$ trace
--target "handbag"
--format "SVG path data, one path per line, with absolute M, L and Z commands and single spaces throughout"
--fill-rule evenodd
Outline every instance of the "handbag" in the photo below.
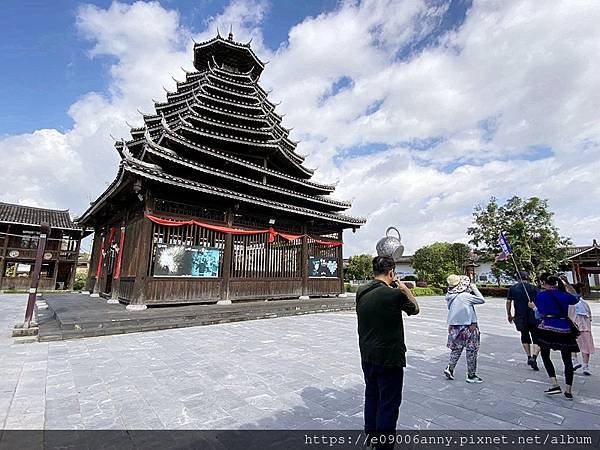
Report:
M 552 293 L 548 292 L 548 294 L 550 297 L 558 307 L 559 310 L 564 317 L 558 317 L 556 318 L 566 320 L 569 326 L 570 332 L 575 338 L 579 337 L 581 333 L 579 329 L 575 323 L 571 319 L 568 315 L 568 311 L 565 311 L 560 303 Z M 554 318 L 550 314 L 543 317 L 546 318 Z

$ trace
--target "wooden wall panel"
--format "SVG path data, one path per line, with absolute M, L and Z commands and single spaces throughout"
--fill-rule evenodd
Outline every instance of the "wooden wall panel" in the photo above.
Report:
M 120 277 L 135 277 L 137 273 L 137 267 L 139 256 L 139 249 L 142 248 L 142 239 L 144 239 L 141 232 L 142 230 L 143 219 L 140 218 L 126 225 L 125 233 L 125 237 L 123 245 L 123 252 L 121 262 L 121 266 Z
M 340 282 L 340 278 L 309 278 L 308 283 L 308 295 L 314 296 L 323 295 L 336 294 L 336 295 L 341 293 Z
M 96 273 L 102 240 L 101 232 L 95 232 L 93 241 L 92 250 L 90 257 L 89 267 L 88 272 L 88 277 L 86 285 L 86 290 L 92 290 L 95 282 Z
M 31 282 L 31 277 L 7 277 L 2 279 L 2 284 L 0 288 L 4 289 L 27 290 L 30 288 Z M 55 286 L 53 277 L 48 278 L 44 277 L 39 280 L 38 290 L 54 290 Z
M 147 304 L 191 303 L 204 302 L 215 302 L 219 300 L 219 294 L 221 278 L 215 278 L 207 279 L 184 277 L 153 277 L 146 280 L 145 293 L 146 291 Z
M 292 278 L 280 278 L 255 279 L 231 278 L 229 288 L 229 300 L 250 299 L 287 298 L 299 297 L 302 293 L 302 277 Z
M 119 282 L 119 299 L 127 302 L 131 301 L 132 297 L 135 280 L 135 277 L 120 277 Z

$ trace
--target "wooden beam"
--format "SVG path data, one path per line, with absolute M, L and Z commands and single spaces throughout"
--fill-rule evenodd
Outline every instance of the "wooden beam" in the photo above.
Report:
M 223 259 L 222 279 L 220 291 L 220 298 L 218 303 L 224 304 L 232 302 L 229 298 L 230 280 L 231 276 L 232 264 L 233 242 L 233 236 L 230 234 L 225 234 L 225 241 Z M 226 216 L 226 227 L 233 227 L 234 214 L 232 209 L 228 209 Z
M 75 262 L 72 271 L 71 275 L 70 275 L 68 284 L 67 289 L 72 290 L 74 285 L 74 283 L 76 276 L 78 262 L 81 242 L 83 233 L 83 231 L 81 231 L 81 232 L 77 241 L 76 240 L 75 257 Z
M 343 244 L 342 246 L 336 247 L 338 255 L 338 273 L 340 280 L 340 294 L 344 293 L 344 288 L 343 265 Z M 341 243 L 342 242 L 343 238 L 343 230 L 342 230 L 338 232 L 338 239 Z
M 4 243 L 2 251 L 2 258 L 0 262 L 0 289 L 2 289 L 2 284 L 4 276 L 4 273 L 6 265 L 6 254 L 10 237 L 8 234 L 6 234 L 4 239 Z M 6 233 L 9 233 L 10 233 L 11 225 L 9 224 L 8 223 Z
M 302 295 L 303 297 L 308 295 L 308 239 L 307 234 L 308 228 L 307 224 L 303 224 L 302 229 L 303 238 L 302 236 L 301 261 L 302 288 Z
M 146 284 L 149 272 L 149 265 L 150 263 L 153 244 L 152 222 L 146 217 L 142 217 L 142 224 L 140 232 L 140 243 L 138 261 L 135 280 L 130 304 L 127 308 L 133 310 L 138 309 L 144 309 L 146 300 Z M 130 308 L 131 305 L 135 306 Z

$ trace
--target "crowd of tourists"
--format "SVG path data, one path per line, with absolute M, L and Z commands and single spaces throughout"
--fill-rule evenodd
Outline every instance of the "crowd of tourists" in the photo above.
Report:
M 527 357 L 527 364 L 535 371 L 539 371 L 537 358 L 540 354 L 551 385 L 544 393 L 548 395 L 563 394 L 566 399 L 572 400 L 573 373 L 581 368 L 583 375 L 590 376 L 589 359 L 594 350 L 591 322 L 592 318 L 591 309 L 581 295 L 582 285 L 571 285 L 564 275 L 545 273 L 540 276 L 538 286 L 532 284 L 529 273 L 519 272 L 520 281 L 509 288 L 506 305 L 507 319 L 520 332 L 522 345 Z M 402 313 L 413 315 L 419 313 L 419 305 L 408 287 L 396 278 L 394 259 L 379 255 L 373 259 L 374 281 L 358 290 L 356 298 L 356 309 L 358 320 L 359 345 L 365 382 L 365 430 L 368 435 L 383 435 L 395 431 L 402 397 L 403 374 L 406 363 Z M 448 286 L 446 296 L 448 333 L 447 346 L 450 350 L 449 362 L 443 372 L 449 380 L 455 380 L 455 368 L 464 350 L 466 354 L 467 371 L 466 382 L 471 383 L 483 383 L 477 372 L 477 357 L 480 346 L 480 333 L 475 307 L 485 303 L 484 297 L 468 276 L 450 275 L 447 279 Z M 550 357 L 552 351 L 560 352 L 564 367 L 565 387 L 563 392 L 557 380 L 554 366 Z M 387 448 L 384 444 L 379 443 L 375 448 Z M 583 360 L 580 364 L 578 353 Z
M 590 376 L 589 358 L 594 351 L 594 345 L 591 326 L 592 316 L 590 307 L 581 295 L 582 284 L 571 285 L 565 276 L 545 273 L 539 277 L 539 287 L 531 283 L 529 273 L 522 271 L 519 275 L 520 281 L 509 288 L 507 297 L 506 308 L 508 322 L 513 323 L 521 335 L 521 342 L 527 357 L 527 364 L 535 371 L 539 371 L 537 356 L 541 357 L 551 385 L 544 393 L 550 395 L 563 393 L 557 380 L 554 366 L 550 357 L 551 351 L 559 351 L 564 365 L 565 386 L 563 395 L 568 399 L 573 399 L 572 388 L 574 371 L 581 368 L 583 375 Z M 485 302 L 484 298 L 469 277 L 452 275 L 447 278 L 448 288 L 446 299 L 448 310 L 448 346 L 451 351 L 448 364 L 444 372 L 448 379 L 454 380 L 454 370 L 462 351 L 466 348 L 467 368 L 467 383 L 479 383 L 483 381 L 476 373 L 477 361 L 480 339 L 475 306 Z M 582 364 L 578 359 L 578 353 L 582 354 Z

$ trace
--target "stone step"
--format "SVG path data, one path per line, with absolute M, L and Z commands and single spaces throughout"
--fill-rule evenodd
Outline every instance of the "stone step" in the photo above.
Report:
M 61 301 L 57 299 L 50 302 L 48 311 L 41 313 L 39 338 L 41 342 L 99 336 L 198 326 L 299 315 L 312 314 L 323 312 L 350 311 L 354 309 L 355 303 L 354 298 L 323 298 L 304 301 L 293 300 L 265 302 L 250 302 L 228 305 L 198 305 L 182 307 L 148 308 L 147 310 L 133 313 L 124 309 L 123 305 L 107 305 L 103 300 Z

